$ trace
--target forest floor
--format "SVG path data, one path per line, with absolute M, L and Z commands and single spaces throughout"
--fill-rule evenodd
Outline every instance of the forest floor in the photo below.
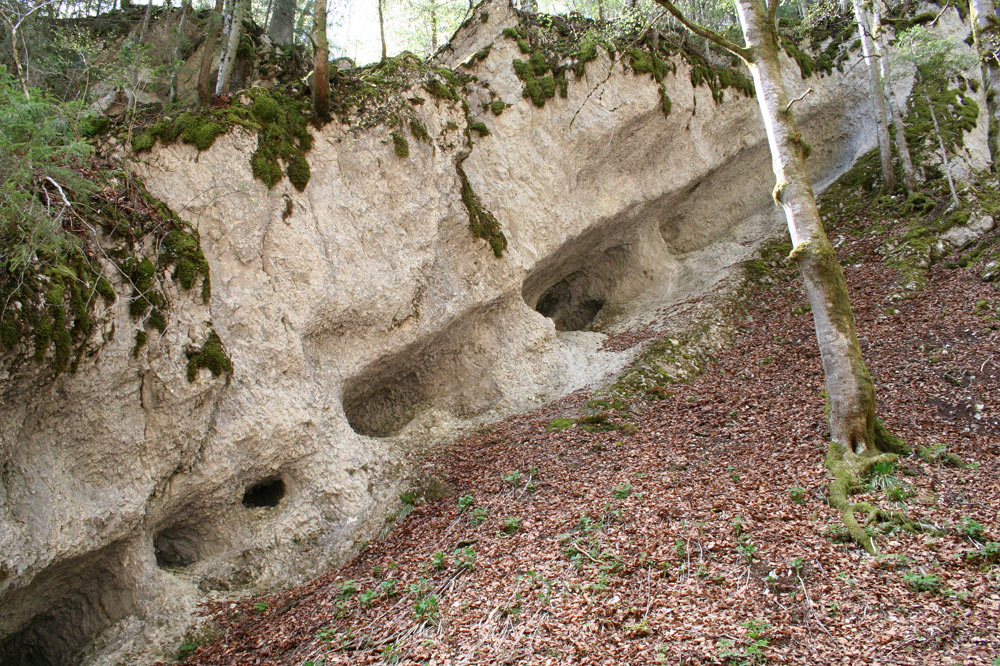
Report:
M 851 211 L 850 225 L 829 219 L 831 239 L 838 248 L 855 306 L 861 344 L 878 391 L 880 415 L 888 427 L 911 445 L 928 447 L 929 458 L 904 457 L 869 480 L 862 496 L 943 529 L 943 534 L 902 532 L 888 525 L 871 525 L 882 555 L 874 558 L 846 539 L 840 518 L 825 502 L 827 486 L 823 382 L 810 313 L 794 272 L 780 267 L 752 285 L 735 312 L 735 336 L 703 374 L 662 394 L 662 399 L 635 398 L 614 411 L 618 429 L 601 432 L 601 421 L 581 422 L 588 401 L 607 396 L 577 393 L 529 414 L 514 416 L 452 446 L 427 464 L 453 491 L 436 500 L 410 496 L 383 538 L 364 547 L 352 561 L 309 584 L 267 597 L 251 597 L 205 609 L 217 637 L 211 644 L 184 644 L 188 664 L 313 666 L 347 664 L 1000 664 L 1000 552 L 1000 486 L 1000 289 L 980 279 L 980 270 L 930 266 L 923 289 L 901 299 L 903 276 L 885 264 L 885 237 L 905 234 L 905 221 Z M 946 465 L 944 451 L 961 456 L 966 468 Z

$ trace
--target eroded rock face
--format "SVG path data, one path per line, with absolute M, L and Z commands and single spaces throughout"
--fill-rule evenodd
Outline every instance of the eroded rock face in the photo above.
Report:
M 669 326 L 660 314 L 667 305 L 705 293 L 783 224 L 770 203 L 771 163 L 755 101 L 730 92 L 716 105 L 708 88 L 693 88 L 684 64 L 664 81 L 674 108 L 665 118 L 656 84 L 602 55 L 541 110 L 524 99 L 511 62 L 520 55 L 514 42 L 498 34 L 515 20 L 509 8 L 497 2 L 455 39 L 445 64 L 456 65 L 492 41 L 489 56 L 469 69 L 510 106 L 499 117 L 481 109 L 486 94 L 472 93 L 470 114 L 490 127 L 462 164 L 477 195 L 502 225 L 510 247 L 501 259 L 471 233 L 455 165 L 464 144 L 465 115 L 458 104 L 428 100 L 416 110 L 433 141 L 410 139 L 410 158 L 396 157 L 387 127 L 356 130 L 334 123 L 317 132 L 309 160 L 313 177 L 302 194 L 283 181 L 269 192 L 250 172 L 256 138 L 237 129 L 202 154 L 187 146 L 158 147 L 141 167 L 148 188 L 199 230 L 214 288 L 209 306 L 180 293 L 168 330 L 131 356 L 134 329 L 124 301 L 113 306 L 114 338 L 78 371 L 38 391 L 8 381 L 0 421 L 0 610 L 1 662 L 68 663 L 85 646 L 89 663 L 141 663 L 156 656 L 157 646 L 175 647 L 194 603 L 208 596 L 300 582 L 347 556 L 380 522 L 405 480 L 408 453 L 457 435 L 462 429 L 592 384 L 624 366 L 630 355 L 600 350 L 606 332 L 648 325 Z M 805 82 L 787 61 L 789 91 L 815 90 L 797 105 L 817 186 L 830 182 L 875 143 L 861 68 Z M 202 370 L 194 384 L 185 380 L 185 349 L 204 342 L 210 319 L 236 367 L 230 382 Z

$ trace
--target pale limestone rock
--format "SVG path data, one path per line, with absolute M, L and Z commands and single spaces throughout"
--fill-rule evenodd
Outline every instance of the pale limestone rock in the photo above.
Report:
M 212 273 L 213 296 L 207 307 L 192 294 L 175 292 L 169 328 L 132 358 L 134 323 L 123 298 L 111 308 L 116 335 L 76 373 L 29 393 L 29 382 L 5 377 L 0 440 L 0 582 L 0 634 L 64 657 L 89 643 L 88 664 L 144 663 L 175 647 L 196 603 L 208 597 L 298 583 L 343 559 L 378 526 L 406 480 L 408 456 L 482 423 L 601 381 L 625 366 L 631 354 L 602 351 L 605 332 L 650 325 L 669 329 L 671 305 L 709 293 L 783 223 L 769 200 L 774 177 L 756 103 L 729 90 L 717 106 L 707 88 L 692 88 L 686 66 L 664 80 L 674 109 L 664 118 L 656 85 L 602 56 L 541 110 L 524 99 L 510 63 L 520 55 L 514 42 L 498 34 L 513 19 L 503 3 L 495 3 L 484 24 L 475 17 L 440 58 L 453 66 L 492 41 L 490 56 L 470 69 L 510 106 L 499 118 L 472 104 L 471 114 L 488 125 L 492 135 L 479 139 L 463 167 L 483 204 L 498 217 L 510 246 L 502 259 L 471 234 L 454 165 L 464 139 L 446 123 L 466 123 L 460 106 L 429 100 L 414 111 L 434 137 L 431 145 L 411 139 L 408 160 L 394 155 L 389 128 L 355 129 L 332 123 L 316 134 L 309 160 L 313 177 L 303 194 L 282 181 L 269 192 L 249 171 L 256 138 L 236 129 L 201 155 L 188 146 L 157 147 L 140 167 L 149 189 L 199 230 Z M 803 82 L 794 63 L 786 61 L 790 93 L 815 88 L 795 109 L 813 150 L 809 165 L 818 188 L 824 187 L 875 144 L 861 68 Z M 211 320 L 236 366 L 230 383 L 203 370 L 194 384 L 185 381 L 185 349 L 205 341 Z M 245 507 L 245 491 L 281 479 L 285 491 L 275 507 Z

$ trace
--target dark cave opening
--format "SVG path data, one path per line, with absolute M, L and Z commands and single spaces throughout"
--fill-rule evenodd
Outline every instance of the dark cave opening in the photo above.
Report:
M 248 487 L 243 496 L 242 503 L 245 507 L 252 508 L 265 508 L 276 507 L 284 497 L 285 493 L 285 482 L 279 477 L 270 477 Z

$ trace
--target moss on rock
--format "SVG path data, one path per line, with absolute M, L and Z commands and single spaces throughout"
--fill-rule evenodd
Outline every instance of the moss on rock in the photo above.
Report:
M 187 380 L 192 383 L 197 379 L 198 371 L 202 368 L 207 368 L 215 378 L 225 373 L 227 377 L 233 373 L 233 365 L 218 335 L 212 330 L 201 349 L 193 349 L 188 351 Z

